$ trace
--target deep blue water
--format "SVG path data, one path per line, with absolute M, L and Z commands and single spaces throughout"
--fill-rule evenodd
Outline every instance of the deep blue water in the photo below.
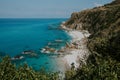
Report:
M 51 42 L 57 39 L 61 39 L 65 41 L 70 39 L 70 38 L 64 31 L 55 29 L 51 30 L 49 30 L 49 27 L 55 27 L 55 28 L 59 27 L 60 23 L 68 19 L 0 19 L 0 54 L 4 53 L 12 57 L 13 57 L 19 54 L 25 50 L 34 50 L 39 56 L 38 58 L 30 57 L 25 57 L 25 59 L 20 61 L 16 61 L 15 63 L 19 65 L 20 64 L 24 63 L 24 62 L 28 63 L 28 65 L 33 67 L 33 68 L 37 70 L 41 68 L 39 67 L 45 67 L 45 69 L 50 70 L 51 70 L 55 69 L 55 65 L 56 61 L 49 55 L 44 54 L 40 53 L 39 49 L 46 46 L 49 43 L 47 42 Z M 66 44 L 63 44 L 65 43 L 59 44 L 60 45 L 55 48 L 60 48 Z

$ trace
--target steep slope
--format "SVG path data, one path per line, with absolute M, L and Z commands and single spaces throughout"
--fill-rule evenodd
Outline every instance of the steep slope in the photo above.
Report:
M 120 0 L 116 0 L 110 3 L 100 7 L 96 7 L 92 9 L 85 10 L 80 12 L 76 12 L 72 14 L 70 19 L 67 22 L 66 20 L 65 26 L 66 26 L 73 29 L 79 29 L 88 30 L 90 33 L 91 34 L 89 38 L 88 47 L 92 54 L 89 57 L 87 63 L 87 65 L 83 66 L 81 69 L 77 70 L 77 74 L 71 78 L 69 79 L 72 80 L 120 80 Z
M 79 12 L 73 13 L 71 16 L 71 17 L 65 24 L 67 27 L 75 29 L 83 29 L 88 30 L 91 34 L 90 38 L 89 36 L 89 41 L 88 45 L 89 49 L 93 52 L 93 51 L 97 52 L 101 54 L 107 55 L 106 53 L 110 54 L 110 56 L 114 55 L 114 58 L 117 58 L 117 56 L 120 56 L 120 46 L 119 46 L 120 44 L 120 1 L 118 0 L 117 0 L 109 4 L 105 5 L 101 7 L 97 7 L 93 9 L 86 10 Z M 119 3 L 116 4 L 117 1 L 119 2 Z M 117 59 L 120 60 L 120 58 Z

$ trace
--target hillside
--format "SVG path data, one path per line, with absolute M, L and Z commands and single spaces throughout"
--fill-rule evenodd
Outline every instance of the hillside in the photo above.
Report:
M 120 60 L 120 0 L 116 0 L 108 4 L 103 5 L 105 6 L 96 7 L 92 9 L 85 10 L 80 12 L 76 12 L 72 13 L 71 17 L 67 22 L 66 20 L 65 26 L 66 26 L 73 29 L 79 29 L 88 30 L 90 34 L 91 34 L 89 38 L 88 47 L 91 52 L 92 53 L 88 59 L 88 64 L 82 67 L 85 67 L 78 71 L 78 72 L 72 79 L 74 78 L 76 80 L 96 80 L 94 79 L 102 80 L 100 79 L 107 80 L 105 79 L 112 80 L 116 80 L 120 79 L 120 66 L 119 68 Z M 80 79 L 77 79 L 78 78 Z
M 91 53 L 88 59 L 87 58 L 87 63 L 85 64 L 81 62 L 82 66 L 76 70 L 74 64 L 75 63 L 71 64 L 71 69 L 65 72 L 65 79 L 62 79 L 65 80 L 120 80 L 120 0 L 116 0 L 112 2 L 104 5 L 105 6 L 96 7 L 92 9 L 85 10 L 80 12 L 75 12 L 72 14 L 70 19 L 64 23 L 65 26 L 76 30 L 88 30 L 91 35 L 88 37 L 88 41 L 87 46 Z M 1 57 L 0 60 L 0 79 L 3 80 L 62 80 L 61 74 L 60 76 L 60 73 L 62 72 L 48 72 L 43 69 L 43 68 L 38 71 L 35 70 L 28 66 L 28 64 L 17 66 L 14 64 L 12 64 L 11 59 L 8 55 L 1 60 Z
M 67 27 L 75 29 L 84 29 L 89 31 L 91 35 L 89 38 L 89 40 L 88 47 L 89 47 L 91 51 L 95 51 L 101 54 L 102 52 L 105 56 L 104 52 L 110 53 L 112 57 L 112 55 L 113 55 L 120 56 L 119 49 L 120 51 L 120 45 L 119 47 L 120 41 L 120 2 L 118 5 L 118 3 L 113 5 L 111 2 L 112 5 L 106 5 L 101 7 L 97 7 L 93 9 L 81 11 L 82 12 L 77 12 L 72 14 L 71 17 L 65 24 Z M 82 27 L 80 25 L 81 23 Z M 117 58 L 115 56 L 113 57 Z M 119 57 L 118 60 L 120 60 Z

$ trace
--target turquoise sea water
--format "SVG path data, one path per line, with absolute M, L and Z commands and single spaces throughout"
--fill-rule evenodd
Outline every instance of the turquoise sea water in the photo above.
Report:
M 17 65 L 22 64 L 25 62 L 26 63 L 30 66 L 37 70 L 43 67 L 47 70 L 57 70 L 57 68 L 55 68 L 56 64 L 57 61 L 51 56 L 53 55 L 49 55 L 41 53 L 40 53 L 39 49 L 44 47 L 50 42 L 52 42 L 57 39 L 61 39 L 65 41 L 69 41 L 70 39 L 70 38 L 64 31 L 56 29 L 50 29 L 48 28 L 52 27 L 56 28 L 59 27 L 60 23 L 68 19 L 0 19 L 0 55 L 6 55 L 6 54 L 12 57 L 13 57 L 20 54 L 25 50 L 34 50 L 38 55 L 38 57 L 37 58 L 33 57 L 25 56 L 26 57 L 22 60 L 15 61 L 15 62 Z M 60 48 L 66 44 L 64 43 L 60 43 L 54 48 Z

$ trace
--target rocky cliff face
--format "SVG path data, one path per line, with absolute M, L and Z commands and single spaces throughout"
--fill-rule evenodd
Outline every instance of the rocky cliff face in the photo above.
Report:
M 76 12 L 72 14 L 70 19 L 67 21 L 66 21 L 65 25 L 70 28 L 75 29 L 83 29 L 87 30 L 91 33 L 91 37 L 90 35 L 89 40 L 88 47 L 92 53 L 96 52 L 103 55 L 104 56 L 108 56 L 108 55 L 115 59 L 119 60 L 120 61 L 120 31 L 120 0 L 117 0 L 113 1 L 113 2 L 100 7 L 96 7 L 92 9 L 85 10 L 80 12 Z

